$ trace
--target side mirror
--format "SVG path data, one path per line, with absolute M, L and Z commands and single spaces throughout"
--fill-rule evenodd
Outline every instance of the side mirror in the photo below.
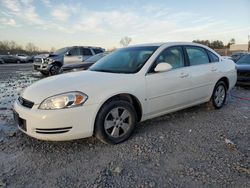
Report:
M 66 56 L 71 56 L 70 52 L 66 52 L 65 55 Z
M 159 63 L 154 69 L 155 72 L 165 72 L 171 70 L 173 68 L 169 63 L 163 62 L 161 63 Z

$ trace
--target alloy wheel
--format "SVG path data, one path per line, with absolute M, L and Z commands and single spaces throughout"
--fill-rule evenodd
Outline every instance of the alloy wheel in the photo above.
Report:
M 51 67 L 50 71 L 52 75 L 55 75 L 59 73 L 60 69 L 60 67 L 56 65 L 55 65 Z
M 224 100 L 226 95 L 226 91 L 223 85 L 219 85 L 216 89 L 214 95 L 214 101 L 219 108 L 221 105 L 223 105 Z
M 117 138 L 121 137 L 126 134 L 129 130 L 131 126 L 132 122 L 132 117 L 129 111 L 126 109 L 122 107 L 115 107 L 117 108 L 113 108 L 107 115 L 104 122 L 104 127 L 106 134 L 108 134 L 110 137 Z

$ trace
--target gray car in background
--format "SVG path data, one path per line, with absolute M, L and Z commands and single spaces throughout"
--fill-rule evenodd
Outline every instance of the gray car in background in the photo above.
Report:
M 96 54 L 101 53 L 105 51 L 103 48 L 97 47 L 93 47 L 87 46 L 89 47 L 83 46 L 71 46 L 73 47 L 68 47 L 62 48 L 49 55 L 43 55 L 43 57 L 39 56 L 34 58 L 34 70 L 40 71 L 43 75 L 55 75 L 61 72 L 61 68 L 63 65 L 72 64 L 79 62 L 82 62 L 88 58 Z

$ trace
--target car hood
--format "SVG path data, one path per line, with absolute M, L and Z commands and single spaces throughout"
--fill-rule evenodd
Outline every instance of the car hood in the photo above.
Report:
M 237 71 L 250 71 L 250 64 L 236 64 Z
M 40 104 L 43 100 L 51 96 L 67 92 L 76 91 L 80 91 L 88 95 L 92 95 L 92 93 L 96 93 L 101 94 L 99 93 L 108 88 L 114 88 L 118 87 L 123 82 L 128 80 L 133 75 L 124 74 L 106 73 L 102 72 L 90 71 L 81 71 L 79 72 L 67 73 L 65 74 L 54 76 L 47 78 L 41 80 L 34 83 L 25 89 L 24 90 L 21 95 L 23 98 L 33 102 L 36 104 Z M 112 87 L 108 86 L 112 85 Z
M 38 54 L 40 55 L 35 55 L 34 58 L 46 58 L 50 55 L 48 54 Z

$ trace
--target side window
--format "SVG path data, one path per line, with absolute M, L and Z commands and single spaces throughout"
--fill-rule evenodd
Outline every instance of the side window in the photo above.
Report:
M 208 49 L 207 52 L 209 56 L 211 62 L 219 62 L 219 57 L 210 51 Z
M 191 66 L 196 65 L 207 64 L 209 63 L 209 59 L 207 53 L 205 49 L 198 47 L 186 47 L 187 54 L 189 59 L 190 65 Z
M 84 56 L 92 56 L 93 55 L 90 49 L 86 48 L 81 48 L 81 54 Z
M 102 53 L 103 53 L 103 50 L 99 49 L 93 49 L 93 50 L 95 54 Z
M 154 65 L 150 71 L 150 72 L 154 72 L 154 68 L 160 63 L 169 63 L 173 68 L 174 69 L 186 66 L 184 64 L 184 59 L 183 52 L 181 47 L 170 47 L 162 51 L 155 61 Z
M 69 51 L 69 52 L 71 56 L 79 56 L 80 54 L 79 48 L 74 48 Z

